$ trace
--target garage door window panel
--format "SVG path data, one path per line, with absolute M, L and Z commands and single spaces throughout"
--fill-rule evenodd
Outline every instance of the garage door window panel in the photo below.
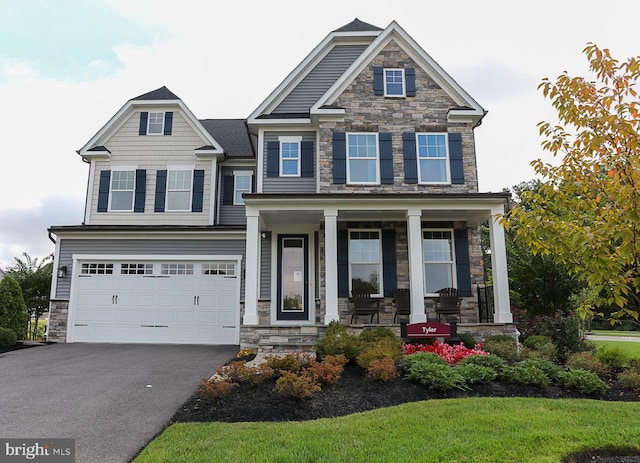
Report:
M 113 274 L 113 263 L 83 263 L 81 267 L 81 274 L 86 275 Z

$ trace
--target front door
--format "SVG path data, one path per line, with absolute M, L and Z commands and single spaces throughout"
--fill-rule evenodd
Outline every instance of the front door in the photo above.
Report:
M 308 320 L 309 315 L 308 300 L 308 235 L 279 235 L 278 240 L 278 301 L 277 320 Z

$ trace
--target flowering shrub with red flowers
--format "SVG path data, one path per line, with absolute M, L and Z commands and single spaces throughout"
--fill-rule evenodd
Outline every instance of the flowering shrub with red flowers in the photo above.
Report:
M 403 351 L 404 355 L 409 355 L 421 352 L 433 352 L 446 361 L 448 364 L 453 365 L 470 355 L 491 355 L 482 349 L 482 344 L 478 344 L 472 349 L 465 347 L 463 343 L 456 345 L 450 345 L 436 340 L 433 344 L 415 344 L 403 343 Z

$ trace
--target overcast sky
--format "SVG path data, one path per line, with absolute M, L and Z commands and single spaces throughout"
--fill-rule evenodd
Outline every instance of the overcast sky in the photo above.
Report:
M 246 118 L 326 35 L 356 18 L 384 29 L 395 19 L 488 113 L 475 132 L 480 190 L 497 192 L 534 177 L 529 163 L 542 155 L 536 123 L 554 118 L 550 105 L 536 88 L 544 76 L 554 79 L 565 70 L 574 75 L 587 76 L 587 62 L 582 51 L 589 41 L 609 50 L 621 61 L 640 54 L 640 38 L 637 26 L 640 15 L 640 2 L 629 0 L 611 2 L 584 0 L 493 1 L 432 1 L 324 0 L 317 2 L 285 1 L 133 0 L 0 0 L 0 269 L 12 264 L 24 252 L 40 260 L 55 250 L 46 233 L 49 226 L 82 223 L 88 167 L 76 153 L 129 99 L 164 85 L 179 96 L 198 118 Z

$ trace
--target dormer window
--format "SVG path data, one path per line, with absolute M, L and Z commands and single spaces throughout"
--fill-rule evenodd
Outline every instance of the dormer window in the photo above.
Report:
M 405 97 L 404 73 L 404 69 L 384 69 L 384 95 L 391 97 Z
M 150 112 L 148 119 L 148 125 L 147 134 L 163 134 L 164 118 L 164 112 Z
M 139 132 L 139 136 L 154 135 L 171 135 L 172 133 L 173 112 L 169 111 L 163 112 L 150 112 L 144 111 L 140 113 Z

